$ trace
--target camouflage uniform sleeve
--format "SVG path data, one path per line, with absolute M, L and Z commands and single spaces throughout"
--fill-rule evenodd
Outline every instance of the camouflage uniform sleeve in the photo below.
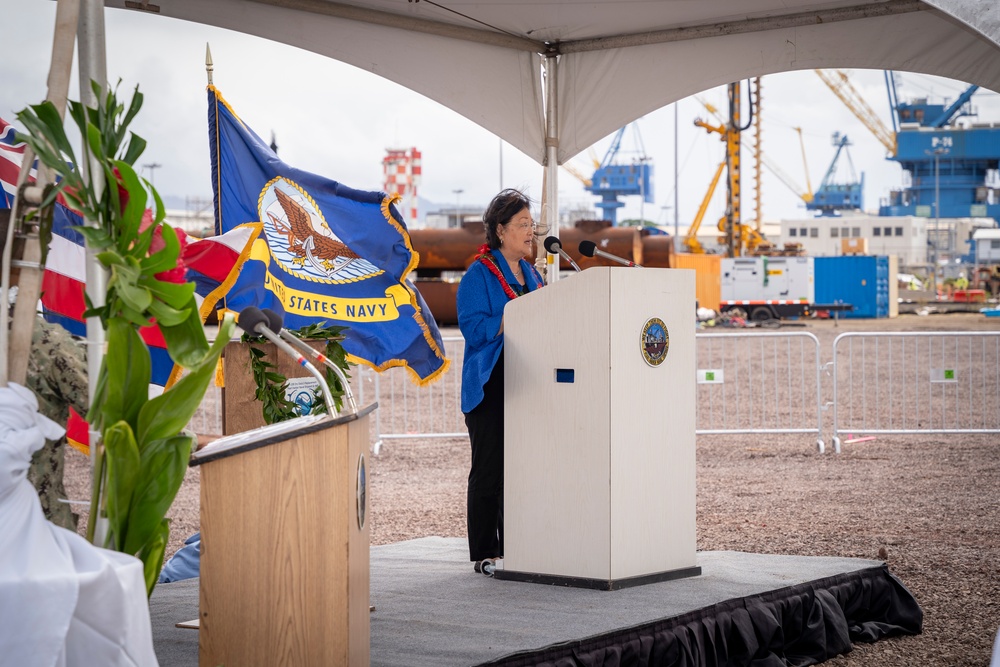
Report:
M 85 415 L 88 405 L 88 388 L 85 346 L 76 340 L 60 326 L 48 324 L 39 317 L 36 321 L 28 365 L 27 384 L 38 399 L 40 412 L 63 426 L 68 418 L 68 409 L 71 405 L 80 415 Z M 72 530 L 76 530 L 76 516 L 72 513 L 69 505 L 59 501 L 66 498 L 63 481 L 66 440 L 62 438 L 58 441 L 49 441 L 33 457 L 27 476 L 37 490 L 45 516 L 55 524 Z
M 65 424 L 69 405 L 80 414 L 85 415 L 88 405 L 88 385 L 85 343 L 74 338 L 61 326 L 50 324 L 37 317 L 29 361 L 29 386 L 39 398 L 40 412 L 61 424 Z

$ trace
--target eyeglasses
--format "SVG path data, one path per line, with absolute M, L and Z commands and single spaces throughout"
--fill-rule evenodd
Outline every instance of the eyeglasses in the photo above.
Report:
M 537 230 L 537 223 L 532 222 L 530 223 L 521 223 L 509 225 L 513 228 L 521 232 L 529 230 L 529 229 L 533 231 Z

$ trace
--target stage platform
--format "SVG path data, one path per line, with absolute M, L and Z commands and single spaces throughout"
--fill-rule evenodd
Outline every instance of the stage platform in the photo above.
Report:
M 701 576 L 611 591 L 602 591 L 496 580 L 473 572 L 465 539 L 431 537 L 371 548 L 371 665 L 410 667 L 455 665 L 742 664 L 763 659 L 759 664 L 813 664 L 849 650 L 851 641 L 874 641 L 885 636 L 920 633 L 923 615 L 912 596 L 880 561 L 844 558 L 768 555 L 733 552 L 698 552 Z M 198 617 L 198 579 L 156 586 L 150 605 L 156 654 L 163 667 L 195 667 L 198 663 L 198 632 L 173 626 Z

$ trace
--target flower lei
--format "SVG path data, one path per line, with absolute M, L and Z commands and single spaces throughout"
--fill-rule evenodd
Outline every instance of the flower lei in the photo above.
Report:
M 488 245 L 484 244 L 479 247 L 479 254 L 476 259 L 484 264 L 489 271 L 497 277 L 505 294 L 512 300 L 521 295 L 513 289 L 504 277 L 495 257 L 492 253 Z M 525 291 L 527 291 L 527 275 L 525 277 Z

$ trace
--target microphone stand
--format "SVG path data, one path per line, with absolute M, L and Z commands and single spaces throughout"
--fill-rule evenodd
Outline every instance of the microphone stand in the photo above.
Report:
M 322 392 L 329 416 L 339 416 L 323 376 L 319 372 L 316 367 L 289 345 L 280 337 L 270 330 L 264 322 L 260 322 L 253 327 L 252 332 L 263 336 L 276 345 L 278 349 L 296 359 L 298 363 L 317 379 L 321 388 L 327 388 Z
M 599 249 L 594 242 L 584 240 L 580 242 L 579 251 L 583 256 L 592 257 L 596 255 L 606 259 L 628 267 L 643 268 L 640 264 L 606 252 Z
M 580 268 L 570 255 L 562 248 L 559 238 L 554 236 L 550 236 L 545 239 L 544 246 L 547 252 L 554 254 L 558 254 L 568 262 L 576 272 L 581 272 Z
M 357 415 L 358 407 L 346 377 L 340 368 L 327 357 L 314 349 L 309 345 L 289 332 L 286 328 L 282 328 L 277 332 L 282 338 L 303 352 L 308 354 L 331 370 L 338 378 L 344 390 L 344 394 L 353 413 Z M 324 380 L 322 387 L 328 387 Z M 330 393 L 324 390 L 324 396 Z

